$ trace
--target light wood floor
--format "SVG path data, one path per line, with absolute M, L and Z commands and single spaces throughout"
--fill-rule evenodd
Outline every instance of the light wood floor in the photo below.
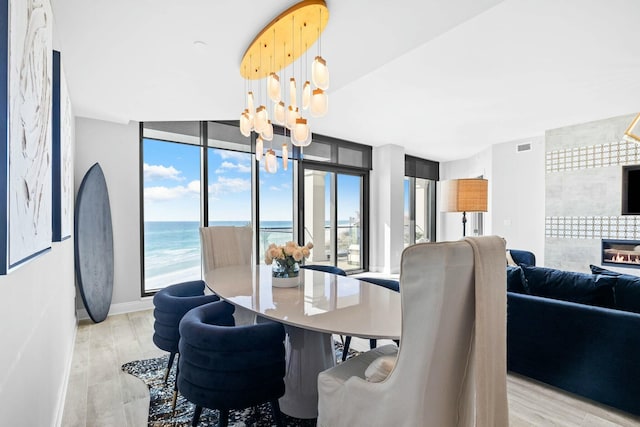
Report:
M 121 371 L 120 366 L 127 361 L 156 357 L 165 353 L 155 347 L 151 339 L 153 332 L 153 319 L 152 310 L 112 316 L 98 325 L 85 320 L 79 324 L 74 351 L 72 370 L 67 393 L 62 426 L 67 427 L 83 426 L 132 427 L 146 427 L 149 399 L 147 387 L 138 379 Z M 515 375 L 508 375 L 508 394 L 511 426 L 588 426 L 592 427 L 629 426 L 640 426 L 640 419 Z M 354 339 L 352 346 L 358 350 L 368 349 L 368 341 Z

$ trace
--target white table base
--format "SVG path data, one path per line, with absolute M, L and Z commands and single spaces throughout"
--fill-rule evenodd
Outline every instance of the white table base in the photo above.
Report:
M 285 343 L 286 355 L 285 395 L 278 400 L 282 412 L 292 417 L 304 419 L 316 418 L 318 414 L 318 398 L 317 377 L 320 372 L 335 366 L 336 362 L 332 335 L 291 326 L 285 325 L 287 336 Z

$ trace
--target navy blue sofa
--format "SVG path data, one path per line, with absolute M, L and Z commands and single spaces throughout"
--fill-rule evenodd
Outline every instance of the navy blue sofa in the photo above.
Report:
M 518 289 L 517 268 L 510 269 L 508 274 L 507 343 L 507 358 L 508 370 L 534 379 L 636 415 L 640 415 L 640 298 L 632 302 L 636 295 L 640 296 L 640 277 L 628 276 L 623 280 L 621 276 L 613 277 L 595 270 L 591 280 L 587 274 L 526 266 L 535 264 L 535 258 L 530 252 L 510 250 L 514 261 L 519 264 L 523 273 L 519 278 L 524 279 L 524 289 Z M 588 282 L 588 292 L 577 289 Z M 578 295 L 566 294 L 567 290 Z M 549 297 L 549 292 L 557 297 Z

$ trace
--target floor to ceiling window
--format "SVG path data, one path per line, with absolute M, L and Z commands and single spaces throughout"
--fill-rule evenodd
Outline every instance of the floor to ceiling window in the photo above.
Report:
M 200 267 L 201 263 L 199 239 L 201 182 L 200 184 L 201 154 L 197 139 L 182 136 L 166 140 L 143 138 L 142 146 L 143 210 L 144 214 L 143 233 L 144 242 L 143 255 L 144 293 L 164 287 L 168 284 L 201 278 Z
M 302 181 L 301 190 L 301 243 L 313 242 L 314 246 L 309 259 L 310 263 L 337 266 L 346 271 L 360 271 L 368 268 L 368 231 L 368 215 L 363 215 L 368 209 L 368 178 L 371 152 L 353 149 L 337 143 L 331 139 L 324 141 L 316 141 L 304 152 L 301 170 Z
M 278 172 L 266 173 L 263 162 L 255 162 L 253 138 L 243 138 L 235 124 L 219 122 L 149 122 L 141 125 L 141 229 L 142 295 L 148 295 L 170 284 L 202 278 L 199 227 L 221 225 L 252 226 L 255 232 L 257 263 L 264 262 L 263 254 L 270 243 L 282 244 L 294 240 L 301 244 L 310 241 L 315 242 L 313 261 L 338 265 L 348 271 L 361 271 L 368 267 L 368 176 L 371 163 L 371 147 L 319 136 L 302 155 L 278 129 L 272 142 L 265 142 L 265 149 L 273 147 L 278 157 Z M 315 189 L 303 190 L 309 179 L 306 174 L 322 176 L 319 197 L 323 200 L 321 213 L 318 206 L 309 205 L 304 201 L 319 199 Z M 286 170 L 283 166 L 280 148 L 286 142 L 290 148 Z M 318 229 L 318 234 L 306 233 L 303 228 Z
M 143 192 L 142 210 L 143 214 L 142 253 L 142 295 L 147 295 L 170 284 L 201 278 L 201 256 L 199 227 L 210 225 L 246 225 L 252 223 L 252 155 L 250 151 L 250 143 L 235 136 L 237 128 L 215 123 L 187 122 L 159 122 L 143 124 L 141 147 L 141 176 Z
M 405 156 L 404 203 L 404 247 L 417 243 L 428 242 L 435 242 L 436 222 L 436 183 L 439 178 L 439 163 L 410 156 Z

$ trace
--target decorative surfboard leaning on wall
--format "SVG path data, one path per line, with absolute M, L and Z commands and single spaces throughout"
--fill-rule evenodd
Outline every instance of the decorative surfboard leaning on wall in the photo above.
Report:
M 106 181 L 102 170 L 99 164 L 95 163 L 89 170 L 84 177 L 78 192 L 75 210 L 75 228 L 74 232 L 75 250 L 75 269 L 78 286 L 86 309 L 91 319 L 98 324 L 107 317 L 111 303 L 113 290 L 114 263 L 112 225 L 109 199 Z

